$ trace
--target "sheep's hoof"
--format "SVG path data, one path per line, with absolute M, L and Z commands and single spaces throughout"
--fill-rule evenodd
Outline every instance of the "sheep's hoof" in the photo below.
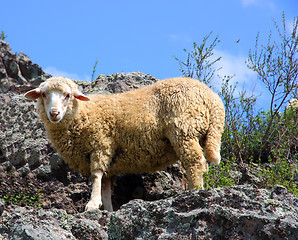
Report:
M 89 201 L 85 208 L 85 212 L 86 211 L 96 210 L 100 208 L 102 204 L 101 202 L 91 201 Z

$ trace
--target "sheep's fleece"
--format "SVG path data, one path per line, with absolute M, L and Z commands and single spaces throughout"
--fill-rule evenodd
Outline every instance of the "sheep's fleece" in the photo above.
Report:
M 223 132 L 225 113 L 223 104 L 219 96 L 204 84 L 195 79 L 185 78 L 175 78 L 163 80 L 144 88 L 120 94 L 104 95 L 91 95 L 85 96 L 79 92 L 76 84 L 67 78 L 54 77 L 41 84 L 39 88 L 32 90 L 25 94 L 26 98 L 34 99 L 38 98 L 37 111 L 45 125 L 49 138 L 58 152 L 72 168 L 86 175 L 100 171 L 106 179 L 117 174 L 150 172 L 159 170 L 180 160 L 187 173 L 190 189 L 197 187 L 203 187 L 202 173 L 207 170 L 206 158 L 211 162 L 220 163 L 220 152 L 221 136 Z M 58 91 L 63 94 L 65 86 L 72 91 L 65 101 L 68 101 L 65 115 L 59 123 L 52 123 L 48 118 L 45 107 L 43 95 L 44 91 Z

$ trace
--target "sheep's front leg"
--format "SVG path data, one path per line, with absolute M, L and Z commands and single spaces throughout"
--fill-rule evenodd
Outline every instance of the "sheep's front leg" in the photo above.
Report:
M 102 199 L 104 207 L 104 209 L 110 212 L 114 211 L 113 210 L 111 197 L 112 193 L 112 189 L 111 178 L 107 178 L 105 176 L 102 180 Z
M 101 182 L 102 182 L 103 171 L 99 170 L 96 170 L 91 173 L 92 183 L 92 187 L 91 198 L 87 205 L 85 209 L 86 211 L 98 209 L 102 204 L 101 191 L 102 186 Z

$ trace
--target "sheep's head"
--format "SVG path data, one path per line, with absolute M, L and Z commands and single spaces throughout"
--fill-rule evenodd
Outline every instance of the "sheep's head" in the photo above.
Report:
M 37 88 L 27 92 L 24 96 L 29 99 L 33 100 L 38 99 L 39 101 L 37 110 L 43 120 L 47 120 L 42 118 L 45 112 L 48 119 L 52 123 L 58 123 L 64 118 L 67 113 L 72 110 L 74 103 L 75 99 L 83 101 L 89 101 L 90 99 L 79 91 L 76 84 L 71 80 L 66 78 L 58 77 L 52 77 L 42 84 Z

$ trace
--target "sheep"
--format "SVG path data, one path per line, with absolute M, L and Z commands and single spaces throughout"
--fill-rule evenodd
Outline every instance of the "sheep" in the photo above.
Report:
M 208 170 L 206 158 L 212 163 L 219 164 L 221 159 L 220 154 L 221 136 L 223 132 L 225 115 L 224 107 L 220 97 L 204 84 L 197 80 L 183 77 L 163 80 L 143 88 L 119 94 L 105 95 L 101 94 L 85 95 L 79 91 L 77 85 L 70 79 L 59 77 L 52 77 L 35 89 L 27 92 L 24 96 L 32 100 L 38 99 L 37 106 L 37 111 L 46 128 L 47 134 L 54 147 L 69 165 L 73 169 L 85 175 L 91 175 L 92 183 L 91 197 L 85 208 L 85 211 L 97 209 L 103 204 L 105 210 L 113 211 L 111 199 L 111 177 L 118 174 L 139 173 L 158 171 L 180 160 L 187 175 L 189 189 L 203 188 L 203 172 Z

